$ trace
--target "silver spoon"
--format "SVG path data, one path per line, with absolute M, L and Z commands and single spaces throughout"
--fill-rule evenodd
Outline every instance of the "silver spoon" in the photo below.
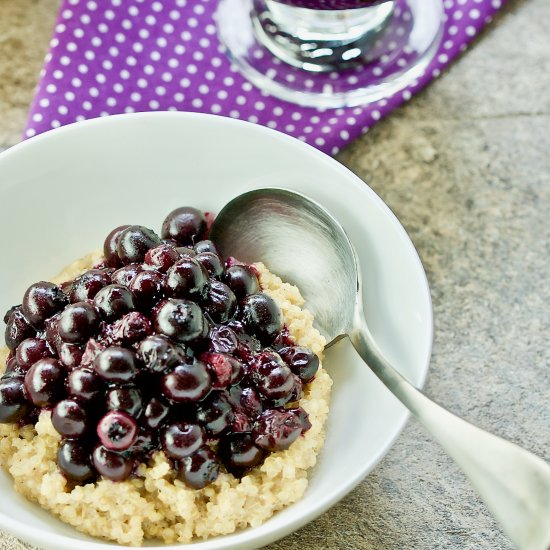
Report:
M 519 549 L 546 550 L 550 544 L 550 467 L 544 461 L 514 444 L 482 430 L 457 417 L 432 401 L 410 383 L 384 358 L 371 335 L 364 316 L 359 265 L 353 248 L 341 225 L 321 206 L 304 196 L 287 190 L 270 188 L 243 193 L 227 204 L 215 219 L 211 234 L 225 256 L 232 255 L 245 262 L 263 261 L 272 272 L 299 288 L 306 301 L 308 309 L 314 314 L 317 327 L 331 345 L 347 335 L 363 360 L 386 386 L 428 430 L 466 474 L 504 530 Z

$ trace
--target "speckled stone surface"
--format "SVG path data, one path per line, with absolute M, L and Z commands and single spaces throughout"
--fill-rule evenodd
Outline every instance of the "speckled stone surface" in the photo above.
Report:
M 550 461 L 550 351 L 547 343 L 550 332 L 550 141 L 550 3 L 546 0 L 511 0 L 495 23 L 445 76 L 342 153 L 338 159 L 364 179 L 383 198 L 405 226 L 423 261 L 432 291 L 435 322 L 433 357 L 425 392 L 460 416 L 516 443 Z M 347 497 L 311 524 L 268 548 L 272 550 L 341 549 L 508 549 L 512 547 L 460 471 L 415 420 L 409 422 L 399 440 L 374 471 Z M 28 548 L 8 535 L 0 535 L 0 550 Z M 26 0 L 0 0 L 2 11 L 19 11 L 21 4 L 40 4 Z M 7 114 L 14 115 L 14 107 L 0 96 L 0 130 Z M 36 34 L 47 41 L 44 20 Z M 28 17 L 32 24 L 39 25 L 38 18 Z M 21 83 L 31 89 L 35 82 Z M 0 18 L 1 35 L 4 15 Z

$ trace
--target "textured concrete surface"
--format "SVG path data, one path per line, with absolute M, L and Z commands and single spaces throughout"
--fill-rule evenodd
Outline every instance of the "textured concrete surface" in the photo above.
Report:
M 512 0 L 487 32 L 444 76 L 341 154 L 339 159 L 370 184 L 395 212 L 411 236 L 425 266 L 432 292 L 435 320 L 435 336 L 432 363 L 426 387 L 427 394 L 467 420 L 508 439 L 550 461 L 550 351 L 547 344 L 550 331 L 550 223 L 550 45 L 547 23 L 550 19 L 550 3 L 546 0 Z M 367 479 L 336 506 L 303 529 L 273 545 L 269 550 L 342 549 L 508 549 L 512 547 L 460 471 L 415 420 L 410 422 L 392 449 Z M 56 1 L 0 0 L 0 41 L 4 34 L 6 13 L 21 24 L 35 25 L 36 42 L 14 53 L 9 64 L 30 63 L 31 48 L 37 57 L 32 65 L 38 70 L 52 20 L 34 13 L 22 15 L 23 6 L 55 6 Z M 0 93 L 0 135 L 23 127 L 22 108 Z M 0 549 L 27 548 L 8 535 L 0 536 Z M 32 79 L 19 82 L 21 97 L 30 97 L 34 83 Z M 3 74 L 9 61 L 0 57 Z M 14 142 L 10 136 L 2 144 Z
M 20 140 L 24 123 L 44 57 L 48 49 L 48 43 L 51 37 L 57 10 L 60 0 L 0 0 L 0 148 L 15 144 Z

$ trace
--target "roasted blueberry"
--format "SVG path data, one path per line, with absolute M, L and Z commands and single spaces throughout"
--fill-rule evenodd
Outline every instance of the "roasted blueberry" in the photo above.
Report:
M 113 387 L 107 392 L 106 401 L 107 409 L 112 410 L 120 410 L 125 412 L 134 418 L 138 418 L 142 411 L 143 407 L 143 403 L 140 390 L 134 386 L 123 386 L 121 387 Z
M 228 322 L 227 327 L 235 334 L 237 341 L 237 346 L 234 354 L 246 363 L 250 363 L 254 355 L 263 349 L 260 341 L 254 336 L 248 333 L 245 329 L 242 323 L 235 318 Z M 211 343 L 211 347 L 215 344 Z
M 113 284 L 102 288 L 97 294 L 94 299 L 94 304 L 97 308 L 102 316 L 108 321 L 113 321 L 121 317 L 132 310 L 135 309 L 133 295 L 128 289 L 120 285 Z
M 205 252 L 196 253 L 198 254 L 193 258 L 204 267 L 208 273 L 210 277 L 218 278 L 222 275 L 224 271 L 224 267 L 221 259 L 216 253 L 210 252 Z
M 248 417 L 242 410 L 234 410 L 234 417 L 233 421 L 229 430 L 230 433 L 236 433 L 251 432 L 253 423 L 253 420 Z
M 134 443 L 127 452 L 132 454 L 137 457 L 140 457 L 143 462 L 143 455 L 148 453 L 153 450 L 158 449 L 158 434 L 144 428 L 139 428 L 138 434 Z
M 236 334 L 229 326 L 219 325 L 211 328 L 208 338 L 209 340 L 209 349 L 214 352 L 223 353 L 233 353 L 237 350 L 238 342 Z
M 76 344 L 62 343 L 58 348 L 58 356 L 61 363 L 69 370 L 71 370 L 79 366 L 82 360 L 83 355 L 84 351 L 84 347 Z
M 4 373 L 1 378 L 5 378 L 13 376 L 19 377 L 23 377 L 25 373 L 22 369 L 18 366 L 16 358 L 13 356 L 7 359 Z
M 10 423 L 17 422 L 26 415 L 29 410 L 30 405 L 25 396 L 25 389 L 23 383 L 23 378 L 14 376 L 0 380 L 0 423 Z
M 227 268 L 225 272 L 224 279 L 225 283 L 230 287 L 238 299 L 240 300 L 251 294 L 255 294 L 260 291 L 260 287 L 258 279 L 254 271 L 249 266 L 243 265 L 234 265 Z
M 247 386 L 243 387 L 239 386 L 232 386 L 229 390 L 229 399 L 233 407 L 234 417 L 230 432 L 251 432 L 254 423 L 257 417 L 262 411 L 262 403 L 256 390 Z
M 39 407 L 44 407 L 53 406 L 62 394 L 65 372 L 61 364 L 56 360 L 52 358 L 41 359 L 34 364 L 25 375 L 25 388 L 29 397 L 34 404 Z
M 70 293 L 72 286 L 73 282 L 74 281 L 70 280 L 68 281 L 60 282 L 59 287 L 66 296 L 68 297 Z
M 242 320 L 246 328 L 265 343 L 271 342 L 283 325 L 282 313 L 278 305 L 271 297 L 264 293 L 250 294 L 243 300 L 242 307 Z
M 17 347 L 16 354 L 16 360 L 21 372 L 25 372 L 29 370 L 32 365 L 37 361 L 43 358 L 53 357 L 53 353 L 50 347 L 44 339 L 34 338 L 27 338 Z
M 273 400 L 279 400 L 283 398 L 291 398 L 295 383 L 292 371 L 290 369 L 276 352 L 266 350 L 256 355 L 254 359 L 254 362 L 249 374 L 255 385 L 261 394 L 268 399 Z
M 208 273 L 204 267 L 193 258 L 185 257 L 181 259 L 168 270 L 166 278 L 165 285 L 168 294 L 176 298 L 187 298 L 197 300 L 203 297 L 207 291 L 208 279 Z
M 80 402 L 74 398 L 69 398 L 58 402 L 53 409 L 51 417 L 52 424 L 59 434 L 68 438 L 76 438 L 82 436 L 89 428 L 89 418 L 86 410 Z
M 162 244 L 148 251 L 145 256 L 145 263 L 162 273 L 166 273 L 179 259 L 181 255 L 176 251 L 177 244 L 174 246 L 167 244 Z
M 154 317 L 154 327 L 156 331 L 168 337 L 177 342 L 184 343 L 189 343 L 202 336 L 205 330 L 206 321 L 199 306 L 194 302 L 181 299 L 168 299 L 161 303 L 156 310 Z
M 308 413 L 301 407 L 287 409 L 287 411 L 292 412 L 296 417 L 300 423 L 302 427 L 302 434 L 309 430 L 312 426 L 309 417 Z
M 58 313 L 46 320 L 45 325 L 45 329 L 42 334 L 45 338 L 52 350 L 56 351 L 58 353 L 61 346 L 64 343 L 59 334 L 59 328 L 58 323 L 61 313 Z
M 99 328 L 100 318 L 98 311 L 93 305 L 87 302 L 77 302 L 66 307 L 62 312 L 58 320 L 58 331 L 61 338 L 64 342 L 81 344 L 86 342 L 91 336 L 95 335 Z
M 159 428 L 167 418 L 170 411 L 169 405 L 160 398 L 153 397 L 147 404 L 144 410 L 142 422 L 149 428 L 155 430 Z
M 133 294 L 136 307 L 141 311 L 148 312 L 160 301 L 163 296 L 164 284 L 164 277 L 158 273 L 153 271 L 140 271 L 134 278 L 128 287 Z
M 288 449 L 293 442 L 299 437 L 302 432 L 302 423 L 298 417 L 293 412 L 276 409 L 271 409 L 263 412 L 258 418 L 254 424 L 252 434 L 255 444 L 259 447 L 268 451 L 274 452 Z
M 132 282 L 139 272 L 140 273 L 143 269 L 142 264 L 130 264 L 116 270 L 111 276 L 112 283 L 123 286 L 129 288 Z
M 205 435 L 203 429 L 197 424 L 182 422 L 178 422 L 169 425 L 164 428 L 161 433 L 161 445 L 168 456 L 175 459 L 181 459 L 197 451 L 205 443 Z
M 203 303 L 204 303 L 204 308 L 215 323 L 224 323 L 234 316 L 237 303 L 235 295 L 231 289 L 223 282 L 212 280 Z
M 223 389 L 240 381 L 244 375 L 244 368 L 242 362 L 237 358 L 227 354 L 219 353 L 205 352 L 200 355 L 200 359 L 208 365 L 214 375 L 212 383 L 213 388 L 218 389 Z
M 119 257 L 117 252 L 117 248 L 119 240 L 121 233 L 127 229 L 130 225 L 123 225 L 114 229 L 106 238 L 104 244 L 104 256 L 106 264 L 110 267 L 116 268 L 121 266 L 122 262 Z
M 87 271 L 75 279 L 70 287 L 69 298 L 71 303 L 82 302 L 86 300 L 93 300 L 98 291 L 111 283 L 111 276 L 108 269 L 92 269 Z
M 86 344 L 82 357 L 81 361 L 80 366 L 89 368 L 93 368 L 93 364 L 97 356 L 104 350 L 109 346 L 105 342 L 101 341 L 91 338 Z
M 300 346 L 290 346 L 279 349 L 278 353 L 294 373 L 299 376 L 303 383 L 307 383 L 313 379 L 319 367 L 319 357 L 307 348 Z
M 22 305 L 22 312 L 31 325 L 38 329 L 42 328 L 46 320 L 60 311 L 67 305 L 68 301 L 67 297 L 58 286 L 48 282 L 39 282 L 30 286 L 25 293 Z
M 294 403 L 300 400 L 302 396 L 302 388 L 303 384 L 301 380 L 298 375 L 294 374 L 293 375 L 294 382 L 293 387 L 289 397 L 285 397 L 278 400 L 274 400 L 273 402 L 275 406 L 279 406 L 286 405 L 289 403 Z
M 6 346 L 13 351 L 26 339 L 35 336 L 37 333 L 23 313 L 20 308 L 17 308 L 12 311 L 6 321 L 5 338 Z
M 205 252 L 210 252 L 215 254 L 219 256 L 219 252 L 217 246 L 210 240 L 204 240 L 196 242 L 193 248 L 197 254 Z
M 177 363 L 182 361 L 184 354 L 183 349 L 165 336 L 159 335 L 151 335 L 141 341 L 137 350 L 137 355 L 147 370 L 158 373 L 163 372 Z
M 105 478 L 114 481 L 121 481 L 129 477 L 132 471 L 134 463 L 132 459 L 119 453 L 109 450 L 100 444 L 94 450 L 92 454 L 93 465 L 99 474 Z
M 127 383 L 134 379 L 138 370 L 137 367 L 135 354 L 130 350 L 117 346 L 113 346 L 107 348 L 96 356 L 94 363 L 94 370 L 100 377 L 110 383 Z
M 200 401 L 207 396 L 211 389 L 211 376 L 208 369 L 204 363 L 195 359 L 192 364 L 184 364 L 178 365 L 170 372 L 164 375 L 161 379 L 161 391 L 166 398 L 175 403 L 190 403 Z
M 126 314 L 120 319 L 111 325 L 105 328 L 104 335 L 105 341 L 110 343 L 128 346 L 138 343 L 152 333 L 152 326 L 150 320 L 144 315 L 135 311 Z
M 3 322 L 7 324 L 9 319 L 14 312 L 21 309 L 21 307 L 20 305 L 16 305 L 11 307 L 6 311 L 6 312 L 3 317 Z
M 160 244 L 160 239 L 153 230 L 137 225 L 132 225 L 123 230 L 118 238 L 117 247 L 117 253 L 123 264 L 139 263 L 144 261 L 146 253 Z
M 165 239 L 175 239 L 181 246 L 192 245 L 205 238 L 207 227 L 206 219 L 202 212 L 192 207 L 180 207 L 170 213 L 163 222 L 161 235 Z
M 229 429 L 234 419 L 234 414 L 233 409 L 227 395 L 223 392 L 215 392 L 203 403 L 199 407 L 197 411 L 197 418 L 204 427 L 207 433 L 211 436 L 218 436 Z
M 180 246 L 178 242 L 176 240 L 169 238 L 165 238 L 161 239 L 161 245 L 168 245 L 174 248 L 178 248 Z
M 230 471 L 240 473 L 247 469 L 257 466 L 263 459 L 266 452 L 255 445 L 251 434 L 247 433 L 232 433 L 221 438 L 219 446 L 218 453 Z
M 70 480 L 79 483 L 84 483 L 93 480 L 96 474 L 91 462 L 90 452 L 86 447 L 77 441 L 73 440 L 65 440 L 60 444 L 57 455 L 57 463 L 63 474 Z
M 103 390 L 104 386 L 100 377 L 93 371 L 87 368 L 76 368 L 70 372 L 67 378 L 67 387 L 69 394 L 80 399 L 82 401 L 89 401 L 98 397 Z
M 245 414 L 251 418 L 256 418 L 262 411 L 262 405 L 260 397 L 258 393 L 254 388 L 246 386 L 244 388 L 239 385 L 230 388 L 229 391 L 230 400 L 234 407 L 234 408 L 242 410 Z
M 97 426 L 97 434 L 103 446 L 110 451 L 123 451 L 129 449 L 135 441 L 138 431 L 138 427 L 135 419 L 126 412 L 118 410 L 110 410 L 102 417 Z
M 193 454 L 182 459 L 180 465 L 179 475 L 185 483 L 192 488 L 197 489 L 202 489 L 217 479 L 220 469 L 220 464 L 216 454 L 208 446 L 204 446 Z
M 186 247 L 178 246 L 176 249 L 181 258 L 187 257 L 189 258 L 193 258 L 195 257 L 197 253 L 194 249 L 190 247 Z
M 281 330 L 276 336 L 272 343 L 272 347 L 278 350 L 285 347 L 290 347 L 295 345 L 294 340 L 290 336 L 289 332 L 288 327 L 284 326 Z
M 142 428 L 140 428 L 137 437 L 129 451 L 135 455 L 147 453 L 158 448 L 158 435 L 150 430 Z

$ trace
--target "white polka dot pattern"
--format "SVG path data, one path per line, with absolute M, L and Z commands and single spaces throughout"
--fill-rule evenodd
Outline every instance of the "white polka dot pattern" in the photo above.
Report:
M 334 156 L 350 141 L 367 132 L 369 128 L 433 79 L 459 54 L 501 6 L 504 0 L 444 0 L 445 30 L 441 45 L 433 61 L 413 85 L 391 97 L 367 106 L 323 111 L 299 107 L 266 95 L 247 82 L 230 64 L 218 42 L 213 16 L 218 0 L 101 0 L 64 0 L 37 91 L 31 108 L 25 133 L 25 138 L 72 122 L 111 114 L 153 110 L 199 111 L 243 119 L 285 132 Z M 334 73 L 328 77 L 336 82 L 344 76 Z M 373 75 L 382 74 L 382 68 L 373 66 Z M 405 58 L 396 62 L 406 64 Z

